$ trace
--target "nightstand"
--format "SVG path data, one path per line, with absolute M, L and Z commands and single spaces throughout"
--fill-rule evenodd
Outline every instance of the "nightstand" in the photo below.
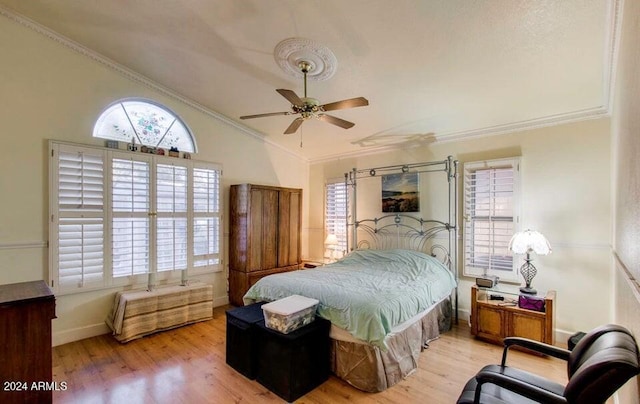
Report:
M 550 291 L 545 294 L 538 294 L 539 298 L 544 299 L 544 311 L 535 311 L 518 307 L 518 299 L 520 294 L 516 292 L 511 292 L 496 288 L 479 288 L 473 284 L 471 291 L 471 334 L 480 339 L 502 345 L 504 337 L 514 336 L 527 338 L 554 345 L 555 311 L 555 303 L 556 291 Z M 492 300 L 491 295 L 498 299 L 502 298 L 504 300 Z

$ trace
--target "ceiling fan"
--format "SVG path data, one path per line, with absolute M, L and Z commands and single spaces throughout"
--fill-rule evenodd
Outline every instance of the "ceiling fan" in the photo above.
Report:
M 361 97 L 348 99 L 321 105 L 318 99 L 307 97 L 307 74 L 311 70 L 312 66 L 308 61 L 301 61 L 297 64 L 304 76 L 304 97 L 300 98 L 294 91 L 285 89 L 275 90 L 290 102 L 292 111 L 267 113 L 261 114 L 241 116 L 240 119 L 249 119 L 272 116 L 287 115 L 298 115 L 284 132 L 284 134 L 294 134 L 303 122 L 311 118 L 315 118 L 338 126 L 345 129 L 353 127 L 356 124 L 324 113 L 328 111 L 365 106 L 369 105 L 368 99 Z

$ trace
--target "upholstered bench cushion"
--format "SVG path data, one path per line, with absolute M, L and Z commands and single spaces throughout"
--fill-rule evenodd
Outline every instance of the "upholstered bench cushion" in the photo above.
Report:
M 213 311 L 213 289 L 211 285 L 201 283 L 189 284 L 191 285 L 163 287 L 150 291 L 126 291 L 116 293 L 113 309 L 106 322 L 113 332 L 114 337 L 121 342 L 126 342 L 156 332 L 200 321 L 211 319 Z

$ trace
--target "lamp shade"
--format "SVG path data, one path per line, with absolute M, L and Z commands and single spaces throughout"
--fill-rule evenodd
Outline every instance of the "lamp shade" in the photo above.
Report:
M 548 241 L 541 233 L 527 229 L 525 231 L 514 234 L 509 243 L 509 248 L 513 253 L 520 254 L 524 254 L 534 252 L 539 255 L 546 255 L 551 253 L 551 248 Z
M 336 245 L 338 244 L 338 240 L 336 235 L 334 234 L 329 234 L 326 238 L 324 242 L 325 245 Z

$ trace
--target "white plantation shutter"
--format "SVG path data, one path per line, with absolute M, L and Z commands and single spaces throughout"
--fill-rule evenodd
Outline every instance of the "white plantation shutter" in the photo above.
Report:
M 519 197 L 519 159 L 503 159 L 489 161 L 465 163 L 464 168 L 464 227 L 465 275 L 474 276 L 486 274 L 498 276 L 502 279 L 517 279 L 513 257 L 508 245 L 512 236 L 516 231 L 518 215 Z
M 157 271 L 181 270 L 187 268 L 187 189 L 188 184 L 187 167 L 175 165 L 160 164 L 156 165 L 156 209 L 157 215 L 156 230 L 156 263 Z
M 58 292 L 64 293 L 124 285 L 146 284 L 148 272 L 161 274 L 160 281 L 177 281 L 181 279 L 181 270 L 203 273 L 221 269 L 221 243 L 222 207 L 220 197 L 222 168 L 215 164 L 93 147 L 76 146 L 52 141 L 50 165 L 50 285 Z
M 62 288 L 76 288 L 94 284 L 99 284 L 103 281 L 104 275 L 103 245 L 104 241 L 103 218 L 94 219 L 88 218 L 60 218 L 58 228 L 59 283 Z
M 218 218 L 194 218 L 194 266 L 198 267 L 217 264 L 219 261 L 219 241 L 215 230 L 218 225 Z
M 346 227 L 347 213 L 347 184 L 342 180 L 341 182 L 334 182 L 326 184 L 325 199 L 325 237 L 329 234 L 335 234 L 339 244 L 334 248 L 339 252 L 347 252 L 347 231 Z
M 200 168 L 196 167 L 193 171 L 193 178 L 194 188 L 193 192 L 194 208 L 194 212 L 201 213 L 219 213 L 220 207 L 219 195 L 220 179 L 220 171 L 212 168 Z
M 59 207 L 61 211 L 92 212 L 102 212 L 104 205 L 104 157 L 101 152 L 96 154 L 93 150 L 86 150 L 65 148 L 59 151 L 58 162 L 58 187 Z
M 59 201 L 52 215 L 51 234 L 51 248 L 56 259 L 51 263 L 58 273 L 57 280 L 61 289 L 72 290 L 86 287 L 99 286 L 104 280 L 104 252 L 102 247 L 104 242 L 104 153 L 92 149 L 67 146 L 53 149 L 57 164 L 51 167 L 57 181 L 52 186 L 52 192 Z
M 164 218 L 158 217 L 157 222 L 157 233 L 156 237 L 157 243 L 157 271 L 181 270 L 187 268 L 187 222 L 186 218 Z
M 200 267 L 216 265 L 220 263 L 220 241 L 219 237 L 220 219 L 220 170 L 214 168 L 198 167 L 193 168 L 193 226 L 194 242 L 193 246 L 194 262 L 194 267 Z
M 150 225 L 149 221 L 150 205 L 150 163 L 146 161 L 136 161 L 137 156 L 126 158 L 112 158 L 112 247 L 113 276 L 117 277 L 137 275 L 149 272 L 150 264 Z

